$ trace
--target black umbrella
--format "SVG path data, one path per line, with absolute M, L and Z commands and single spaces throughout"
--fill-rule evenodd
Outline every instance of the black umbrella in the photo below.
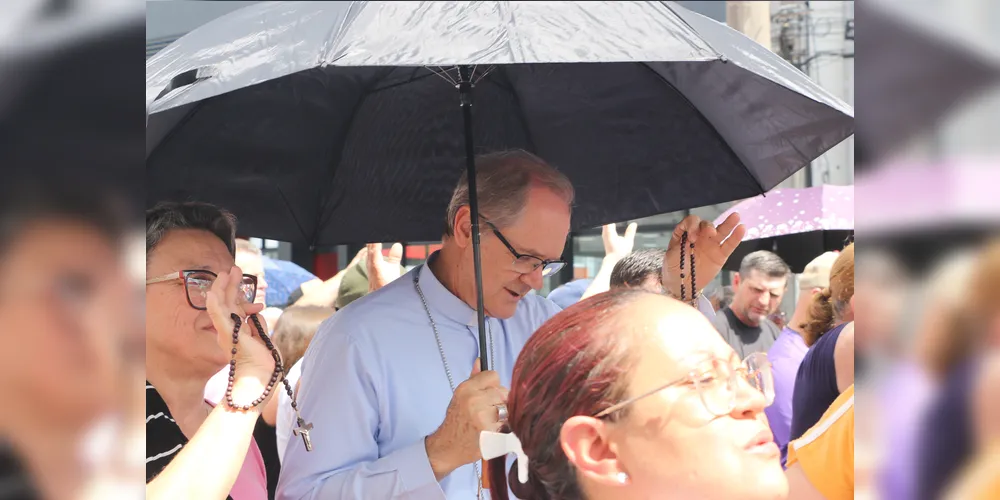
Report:
M 446 204 L 462 170 L 474 173 L 473 153 L 514 147 L 530 150 L 565 171 L 577 189 L 574 229 L 753 196 L 774 186 L 853 132 L 852 110 L 773 53 L 719 23 L 665 2 L 274 2 L 254 5 L 216 20 L 188 34 L 147 61 L 147 200 L 196 199 L 223 205 L 240 216 L 242 230 L 258 236 L 320 246 L 349 242 L 434 240 L 440 238 Z M 478 210 L 473 175 L 469 175 L 472 211 Z M 480 333 L 484 330 L 480 296 Z

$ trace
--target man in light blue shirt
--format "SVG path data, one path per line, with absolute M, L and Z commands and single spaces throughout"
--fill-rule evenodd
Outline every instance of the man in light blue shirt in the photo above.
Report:
M 552 302 L 528 291 L 542 288 L 543 277 L 557 272 L 570 227 L 570 215 L 574 192 L 567 178 L 541 160 L 521 150 L 487 155 L 477 159 L 484 300 L 491 371 L 475 373 L 479 352 L 471 228 L 472 217 L 465 177 L 459 182 L 448 209 L 443 247 L 423 265 L 338 312 L 321 326 L 303 360 L 299 405 L 303 418 L 315 426 L 309 433 L 315 451 L 307 453 L 299 437 L 292 437 L 284 457 L 277 497 L 281 500 L 318 499 L 467 499 L 489 497 L 480 487 L 479 432 L 499 429 L 515 359 L 530 335 L 560 309 Z M 688 230 L 690 241 L 699 241 L 696 251 L 698 288 L 703 288 L 717 274 L 744 234 L 737 216 L 717 229 L 695 217 L 688 217 L 675 232 L 664 268 L 664 287 L 675 295 L 680 288 L 679 245 L 681 231 Z M 699 309 L 714 314 L 708 301 L 699 301 Z

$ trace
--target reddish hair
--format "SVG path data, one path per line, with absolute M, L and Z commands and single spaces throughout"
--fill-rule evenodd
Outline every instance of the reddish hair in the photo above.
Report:
M 521 441 L 524 452 L 529 458 L 529 481 L 523 484 L 516 477 L 516 460 L 508 478 L 505 456 L 492 460 L 489 467 L 492 500 L 508 500 L 508 483 L 516 497 L 526 500 L 577 500 L 583 497 L 575 473 L 560 445 L 560 435 L 563 422 L 576 415 L 594 415 L 622 400 L 625 395 L 625 375 L 632 364 L 631 333 L 620 327 L 621 322 L 614 320 L 626 307 L 645 295 L 655 295 L 638 289 L 621 289 L 596 295 L 569 307 L 552 318 L 533 334 L 522 350 L 515 365 L 507 405 L 510 419 L 500 432 L 513 432 Z M 617 412 L 610 417 L 622 417 L 622 412 Z

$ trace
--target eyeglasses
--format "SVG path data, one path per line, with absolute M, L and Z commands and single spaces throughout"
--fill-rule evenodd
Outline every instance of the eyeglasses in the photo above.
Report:
M 684 377 L 614 405 L 595 415 L 596 418 L 601 418 L 609 415 L 632 403 L 674 386 L 685 384 L 694 386 L 706 410 L 716 417 L 730 414 L 736 406 L 739 389 L 740 379 L 744 380 L 754 389 L 764 395 L 767 407 L 774 401 L 774 384 L 771 366 L 765 353 L 755 353 L 750 355 L 735 369 L 731 362 L 715 358 L 706 358 L 700 362 Z
M 202 310 L 207 310 L 207 294 L 217 277 L 216 273 L 206 270 L 183 270 L 154 278 L 148 279 L 146 285 L 177 280 L 183 280 L 188 303 L 193 309 Z M 256 295 L 257 283 L 257 276 L 244 274 L 240 288 L 247 303 L 253 303 Z
M 480 216 L 483 220 L 490 228 L 500 241 L 511 253 L 516 258 L 513 262 L 513 270 L 522 274 L 528 274 L 533 272 L 540 267 L 542 268 L 542 276 L 547 277 L 552 275 L 559 271 L 567 263 L 560 260 L 547 260 L 532 255 L 519 253 L 508 241 L 502 234 L 496 226 L 480 214 Z

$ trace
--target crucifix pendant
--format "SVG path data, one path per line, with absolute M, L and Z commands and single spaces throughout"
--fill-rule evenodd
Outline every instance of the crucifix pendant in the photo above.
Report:
M 297 426 L 293 431 L 294 435 L 302 437 L 307 452 L 312 452 L 312 447 L 311 440 L 309 434 L 310 430 L 313 428 L 313 424 L 307 422 L 299 416 L 297 416 Z

